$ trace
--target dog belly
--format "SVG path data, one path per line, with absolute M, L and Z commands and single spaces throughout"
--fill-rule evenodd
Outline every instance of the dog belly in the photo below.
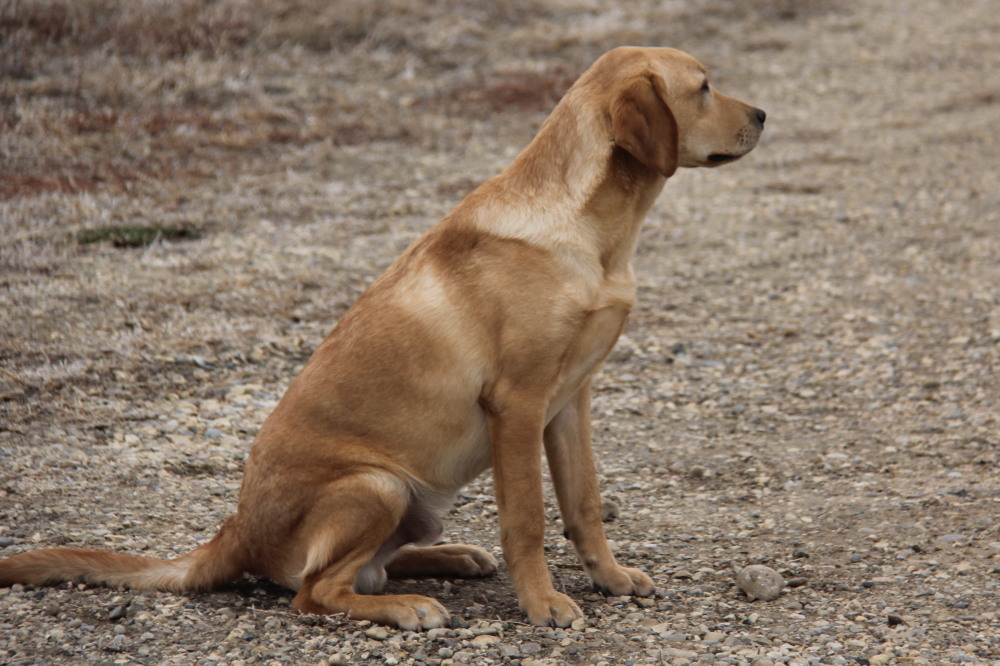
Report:
M 478 405 L 468 411 L 464 419 L 451 423 L 448 427 L 438 431 L 430 430 L 421 437 L 427 444 L 414 450 L 409 465 L 432 490 L 440 493 L 453 494 L 491 467 L 491 452 L 485 413 Z M 450 437 L 442 434 L 448 431 L 459 434 Z

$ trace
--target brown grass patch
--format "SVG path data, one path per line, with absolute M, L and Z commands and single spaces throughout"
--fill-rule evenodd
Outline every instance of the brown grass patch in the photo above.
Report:
M 57 0 L 3 0 L 0 4 L 0 33 L 6 36 L 0 45 L 0 73 L 16 78 L 30 78 L 43 66 L 46 56 L 57 50 L 79 52 L 99 49 L 118 55 L 146 58 L 156 56 L 169 58 L 197 51 L 210 55 L 218 55 L 247 43 L 260 31 L 260 18 L 250 7 L 228 3 L 187 0 L 134 3 L 123 0 L 76 0 L 72 2 Z
M 483 84 L 468 84 L 446 91 L 424 102 L 429 107 L 441 107 L 449 114 L 475 117 L 504 111 L 521 112 L 535 112 L 548 111 L 558 102 L 575 80 L 576 75 L 564 68 L 546 73 L 524 72 L 500 72 L 493 79 Z
M 201 166 L 175 168 L 165 164 L 148 164 L 140 165 L 103 161 L 71 164 L 48 163 L 34 166 L 29 170 L 0 173 L 0 201 L 55 192 L 73 194 L 107 189 L 126 192 L 136 184 L 146 180 L 160 180 L 166 178 L 175 178 L 181 181 L 189 179 L 203 179 L 211 176 L 211 172 Z
M 126 167 L 109 163 L 51 166 L 32 173 L 0 173 L 0 200 L 51 192 L 74 193 L 89 192 L 105 186 L 113 186 L 122 191 L 143 177 L 142 171 L 133 167 Z

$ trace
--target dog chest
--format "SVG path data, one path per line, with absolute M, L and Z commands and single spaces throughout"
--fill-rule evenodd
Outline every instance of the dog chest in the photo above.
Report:
M 579 389 L 584 383 L 598 368 L 610 352 L 618 338 L 630 309 L 626 303 L 617 303 L 587 313 L 567 353 L 559 374 L 559 385 L 548 411 L 548 418 L 551 419 Z

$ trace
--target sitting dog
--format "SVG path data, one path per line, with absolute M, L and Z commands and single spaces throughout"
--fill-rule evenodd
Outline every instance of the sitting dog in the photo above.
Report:
M 187 592 L 211 589 L 247 573 L 267 577 L 297 591 L 292 606 L 303 613 L 338 613 L 412 630 L 445 626 L 449 612 L 434 599 L 412 594 L 376 595 L 389 576 L 485 576 L 497 570 L 496 558 L 477 546 L 439 543 L 443 514 L 462 487 L 492 466 L 499 514 L 500 540 L 521 607 L 532 624 L 566 626 L 583 615 L 574 600 L 554 589 L 543 553 L 544 525 L 541 454 L 544 447 L 567 534 L 595 588 L 613 595 L 650 595 L 656 590 L 650 577 L 638 569 L 619 566 L 604 536 L 589 424 L 591 380 L 619 336 L 636 294 L 632 262 L 641 221 L 677 167 L 712 167 L 738 159 L 754 148 L 763 129 L 765 112 L 716 92 L 699 61 L 675 49 L 622 47 L 603 55 L 569 90 L 532 141 L 507 169 L 473 191 L 446 217 L 413 244 L 367 290 L 322 343 L 264 423 L 250 451 L 237 509 L 212 540 L 173 561 L 91 550 L 58 548 L 23 553 L 0 561 L 0 583 L 50 584 L 65 581 Z

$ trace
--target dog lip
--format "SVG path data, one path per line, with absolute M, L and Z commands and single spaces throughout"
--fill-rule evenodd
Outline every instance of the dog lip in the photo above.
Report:
M 739 155 L 725 154 L 711 154 L 707 158 L 709 162 L 719 164 L 735 160 L 739 158 Z

